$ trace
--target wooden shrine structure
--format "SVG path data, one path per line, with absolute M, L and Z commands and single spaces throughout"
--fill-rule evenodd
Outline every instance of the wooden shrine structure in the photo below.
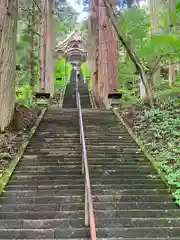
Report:
M 80 67 L 82 63 L 83 62 L 87 60 L 86 42 L 85 40 L 78 29 L 75 29 L 66 39 L 58 44 L 57 45 L 55 50 L 56 54 L 56 58 L 63 57 L 70 63 L 78 68 L 80 68 Z

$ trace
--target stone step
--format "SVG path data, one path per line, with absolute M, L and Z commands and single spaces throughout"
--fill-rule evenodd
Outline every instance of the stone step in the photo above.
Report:
M 128 179 L 130 178 L 124 179 L 125 178 L 119 179 L 102 179 L 100 178 L 97 182 L 97 179 L 91 179 L 91 185 L 96 184 L 100 185 L 123 184 L 152 184 L 152 186 L 155 184 L 162 184 L 162 180 L 160 179 Z M 83 179 L 82 178 L 68 179 L 57 179 L 49 181 L 48 179 L 44 180 L 35 178 L 36 179 L 23 179 L 23 184 L 34 185 L 32 184 L 46 185 L 50 183 L 54 185 L 61 184 L 76 184 L 83 183 Z M 22 179 L 14 179 L 14 181 L 11 177 L 10 184 L 13 185 L 22 184 Z
M 79 171 L 77 172 L 81 171 L 81 161 L 80 161 L 75 164 L 59 164 L 59 166 L 55 165 L 55 166 L 50 165 L 44 166 L 33 165 L 27 166 L 28 165 L 18 167 L 18 170 L 16 170 L 16 173 L 21 172 L 27 172 L 32 171 L 30 172 L 45 171 L 54 171 L 61 170 L 68 171 L 70 170 Z M 112 163 L 110 166 L 110 164 L 106 166 L 107 165 L 93 165 L 88 164 L 89 169 L 93 170 L 94 171 L 99 171 L 101 172 L 107 170 L 107 171 L 109 170 L 110 171 L 115 169 L 115 170 L 120 172 L 126 170 L 126 172 L 138 171 L 145 172 L 150 171 L 152 167 L 149 165 L 144 165 L 140 166 L 134 165 L 124 165 L 120 164 L 115 167 Z M 38 161 L 37 162 L 38 164 Z
M 67 157 L 66 155 L 58 156 L 43 156 L 36 154 L 27 154 L 25 150 L 25 153 L 21 159 L 23 159 L 25 161 L 29 161 L 35 159 L 41 161 L 59 161 L 63 160 L 71 162 L 76 161 L 82 158 L 79 158 L 79 156 L 73 156 L 73 160 L 71 157 Z
M 56 218 L 54 219 L 42 219 L 18 220 L 19 219 L 13 220 L 0 220 L 0 229 L 53 229 L 57 228 L 61 229 L 70 227 L 73 228 L 79 228 L 84 227 L 84 220 L 83 218 L 79 218 L 73 219 L 74 218 L 68 219 L 69 218 L 64 219 L 60 219 Z
M 3 212 L 27 212 L 27 211 L 31 212 L 52 211 L 58 211 L 56 212 L 63 211 L 77 211 L 84 210 L 84 205 L 81 203 L 76 203 L 70 204 L 72 203 L 64 204 L 57 204 L 59 203 L 53 204 L 7 204 L 5 203 L 0 206 L 0 211 Z M 172 202 L 162 202 L 164 203 L 156 202 L 152 202 L 148 203 L 146 202 L 136 202 L 132 203 L 120 202 L 122 203 L 116 202 L 101 203 L 99 202 L 93 202 L 95 212 L 97 210 L 108 210 L 108 211 L 117 209 L 124 210 L 153 210 L 159 210 L 161 207 L 161 210 L 174 210 L 174 203 Z M 177 205 L 177 210 L 179 209 Z
M 40 173 L 38 174 L 30 174 L 26 175 L 18 174 L 12 176 L 11 178 L 12 180 L 16 180 L 20 179 L 24 181 L 25 180 L 30 180 L 34 179 L 39 180 L 56 180 L 60 179 L 64 180 L 68 179 L 72 180 L 77 179 L 81 179 L 82 177 L 81 173 L 80 172 L 78 176 L 77 174 L 72 175 L 74 174 L 68 175 L 70 174 L 64 174 L 58 175 L 51 173 L 53 174 L 46 174 Z M 143 181 L 147 179 L 152 179 L 152 175 L 142 174 L 137 173 L 131 174 L 124 173 L 120 175 L 118 174 L 101 174 L 97 173 L 96 175 L 92 174 L 91 175 L 91 180 L 96 180 L 96 183 L 101 183 L 101 179 L 110 181 L 114 180 L 118 182 L 117 179 L 118 177 L 118 180 L 122 180 L 135 179 Z M 155 176 L 153 174 L 153 178 L 155 178 L 159 179 L 159 175 Z
M 111 210 L 103 211 L 105 210 L 99 211 L 95 211 L 95 217 L 96 219 L 101 218 L 105 218 L 110 220 L 110 219 L 114 218 L 118 220 L 120 218 L 134 218 L 138 219 L 149 218 L 178 218 L 179 220 L 180 212 L 179 210 L 171 210 L 173 209 L 167 210 L 150 210 L 152 209 L 146 210 L 141 210 L 137 209 L 138 210 Z M 108 226 L 107 227 L 108 229 Z
M 65 174 L 61 175 L 57 175 L 51 174 L 52 175 L 46 174 L 41 174 L 35 175 L 31 174 L 27 175 L 23 175 L 19 174 L 21 175 L 14 175 L 10 178 L 13 180 L 16 180 L 21 179 L 21 181 L 28 180 L 32 180 L 34 179 L 43 181 L 41 180 L 49 180 L 47 181 L 54 180 L 59 180 L 57 179 L 62 180 L 60 179 L 64 180 L 68 180 L 71 181 L 75 179 L 81 179 L 82 177 L 80 173 L 79 176 L 77 174 L 73 175 Z
M 50 163 L 51 165 L 51 167 L 60 167 L 67 166 L 67 169 L 72 167 L 76 167 L 80 168 L 82 163 L 80 157 L 78 158 L 80 159 L 72 161 L 67 159 L 61 160 L 55 160 L 47 159 L 43 161 L 44 160 L 33 159 L 29 160 L 25 159 L 21 159 L 18 166 L 21 167 L 32 167 L 35 165 L 41 167 L 48 167 Z M 127 166 L 127 169 L 131 167 L 132 166 L 136 167 L 140 167 L 141 165 L 141 162 L 138 162 L 134 161 L 128 162 L 124 161 L 124 162 L 117 161 L 115 162 L 117 165 L 117 169 L 122 168 L 120 169 L 126 168 L 123 166 Z M 95 161 L 89 161 L 89 159 L 88 158 L 89 165 L 89 169 L 91 168 L 92 170 L 97 163 L 99 167 L 101 163 L 105 165 L 107 169 L 109 165 L 110 170 L 112 166 L 113 165 L 109 162 L 105 162 L 101 161 L 98 159 Z M 151 167 L 150 163 L 147 165 Z M 142 164 L 144 164 L 144 162 L 142 162 Z M 54 156 L 53 157 L 54 159 Z
M 93 197 L 93 201 L 100 202 L 112 202 L 116 201 L 121 202 L 155 202 L 172 201 L 173 200 L 173 196 L 169 194 L 157 194 L 159 195 L 154 194 L 138 195 L 123 195 L 119 194 L 115 195 L 99 195 L 95 194 Z
M 43 195 L 38 194 L 36 195 L 30 196 L 24 196 L 24 197 L 17 193 L 17 195 L 15 196 L 11 195 L 11 198 L 3 196 L 1 197 L 2 203 L 5 201 L 10 204 L 15 203 L 19 204 L 18 203 L 22 204 L 22 203 L 26 204 L 33 203 L 41 203 L 45 204 L 49 202 L 49 204 L 52 203 L 58 203 L 56 202 L 63 203 L 67 203 L 72 202 L 74 203 L 83 202 L 83 197 L 82 195 L 70 196 L 64 195 L 66 196 L 58 195 L 54 196 L 45 194 Z M 110 202 L 115 202 L 117 201 L 121 203 L 122 202 L 158 202 L 173 201 L 173 197 L 170 195 L 159 194 L 159 195 L 108 195 L 95 195 L 92 197 L 94 202 L 101 202 L 105 203 Z M 180 215 L 180 212 L 176 212 L 179 213 Z
M 38 189 L 38 191 L 34 190 L 10 190 L 6 190 L 4 194 L 5 197 L 9 196 L 24 197 L 43 196 L 79 196 L 84 194 L 84 190 L 82 187 L 81 189 L 67 190 L 62 190 L 64 189 L 58 190 L 42 190 Z M 116 190 L 112 189 L 104 190 L 103 188 L 100 190 L 94 189 L 92 192 L 93 195 L 103 196 L 103 195 L 107 196 L 108 195 L 113 195 L 120 196 L 118 195 L 124 196 L 128 195 L 128 196 L 132 195 L 133 196 L 138 196 L 149 195 L 153 196 L 162 195 L 169 195 L 169 194 L 168 190 L 164 189 L 161 190 L 157 189 L 142 189 L 138 190 L 134 189 L 125 190 L 115 189 Z
M 53 238 L 51 239 L 68 238 L 88 238 L 90 237 L 90 233 L 89 229 L 81 228 L 68 228 L 66 229 L 30 229 L 32 230 L 24 229 L 0 229 L 0 236 L 4 239 L 12 239 L 12 235 L 14 239 L 46 239 Z
M 0 236 L 4 239 L 10 239 L 13 235 L 17 240 L 17 238 L 21 239 L 25 239 L 39 238 L 43 239 L 52 238 L 58 239 L 67 238 L 90 238 L 90 233 L 89 229 L 81 228 L 74 228 L 70 229 L 69 228 L 65 229 L 35 229 L 31 230 L 25 229 L 11 229 L 9 230 L 5 229 L 1 229 L 0 232 Z M 119 229 L 113 228 L 103 228 L 97 229 L 97 237 L 106 238 L 113 238 L 118 239 L 122 238 L 129 239 L 133 239 L 143 238 L 145 239 L 157 237 L 159 240 L 160 236 L 161 238 L 165 238 L 169 237 L 169 239 L 174 236 L 180 236 L 180 228 L 173 227 L 171 228 L 151 228 L 145 227 L 147 228 L 117 228 Z
M 70 190 L 54 190 L 56 189 L 50 190 L 44 190 L 38 189 L 38 191 L 34 190 L 13 190 L 8 190 L 3 193 L 3 196 L 8 197 L 35 197 L 52 196 L 50 195 L 58 197 L 59 196 L 79 196 L 84 195 L 84 188 L 76 188 L 78 189 Z
M 70 147 L 77 148 L 81 148 L 80 141 L 81 140 L 74 142 L 76 141 L 69 142 L 71 141 L 64 141 L 60 142 L 55 140 L 50 141 L 46 142 L 45 141 L 43 142 L 30 143 L 28 144 L 28 148 L 30 147 L 36 149 L 45 148 L 43 147 L 50 148 L 57 148 L 62 147 L 60 148 L 65 148 L 68 146 L 69 149 Z M 99 150 L 107 150 L 118 149 L 118 150 L 123 148 L 128 149 L 137 149 L 138 152 L 139 148 L 134 144 L 128 144 L 128 146 L 124 146 L 125 143 L 121 143 L 105 144 L 98 144 L 98 146 L 93 142 L 93 144 L 88 144 L 86 141 L 86 148 L 88 149 L 97 150 L 95 149 L 99 148 Z
M 4 203 L 4 204 L 0 206 L 0 211 L 3 212 L 44 212 L 58 212 L 63 211 L 61 212 L 68 211 L 82 211 L 84 210 L 84 206 L 82 203 L 78 203 L 70 204 L 72 203 L 64 204 L 57 204 L 59 203 L 53 204 L 8 204 Z
M 45 151 L 59 151 L 57 150 L 62 151 L 74 151 L 81 152 L 82 148 L 81 146 L 76 147 L 70 146 L 57 146 L 53 147 L 53 146 L 49 144 L 49 148 L 48 146 L 40 147 L 42 148 L 37 147 L 33 147 L 33 149 L 31 146 L 27 146 L 26 151 L 26 153 L 31 152 L 35 151 L 34 152 L 40 151 L 44 152 Z
M 138 174 L 141 178 L 141 175 L 152 174 L 156 174 L 156 170 L 155 172 L 154 168 L 152 172 L 151 169 L 142 168 L 128 169 L 127 167 L 126 173 L 123 168 L 116 169 L 115 167 L 111 169 L 103 169 L 89 168 L 92 172 L 91 171 L 91 176 L 92 178 L 97 175 L 104 175 L 113 176 L 118 175 L 129 176 Z M 43 168 L 41 167 L 34 170 L 33 168 L 30 173 L 32 175 L 37 175 L 46 174 L 50 175 L 53 174 L 57 175 L 61 174 L 64 175 L 68 174 L 73 175 L 77 175 L 81 174 L 81 166 L 80 166 L 77 168 L 76 169 L 72 167 L 68 169 L 69 168 L 65 168 L 63 169 L 61 166 L 54 168 L 51 167 L 47 168 Z M 18 175 L 29 175 L 29 171 L 21 169 L 19 170 L 20 169 L 14 171 L 14 173 Z
M 32 155 L 36 154 L 40 156 L 52 156 L 50 157 L 57 156 L 68 156 L 70 157 L 77 156 L 81 157 L 81 153 L 80 149 L 79 152 L 73 151 L 68 151 L 68 153 L 65 149 L 65 151 L 57 150 L 51 150 L 47 149 L 49 150 L 40 151 L 36 150 L 37 151 L 30 150 L 26 150 L 25 154 L 28 155 Z
M 63 172 L 63 171 L 70 172 L 68 171 L 73 171 L 78 173 L 81 172 L 81 161 L 80 161 L 75 164 L 68 164 L 70 163 L 63 164 L 59 163 L 59 165 L 51 166 L 50 165 L 44 166 L 38 166 L 38 162 L 37 160 L 36 165 L 31 165 L 27 166 L 26 164 L 22 165 L 19 165 L 18 170 L 14 171 L 17 173 L 23 173 L 23 174 L 31 172 L 31 173 L 42 172 L 52 172 L 56 173 L 60 171 Z M 125 169 L 127 173 L 137 172 L 135 171 L 147 172 L 151 170 L 151 165 L 149 168 L 145 166 L 144 167 L 140 166 L 134 165 L 134 169 L 130 167 L 133 165 L 124 165 L 120 164 L 116 167 L 116 171 L 120 173 L 124 171 Z M 101 166 L 103 165 L 99 165 L 96 167 L 93 165 L 89 165 L 89 170 L 95 172 L 109 171 L 113 171 L 114 169 L 114 165 L 109 165 L 102 167 Z
M 37 220 L 39 219 L 21 220 L 16 219 L 14 220 L 0 220 L 0 229 L 34 229 L 32 228 L 39 229 L 55 229 L 59 228 L 59 229 L 71 227 L 72 228 L 78 228 L 84 227 L 84 220 L 83 218 L 71 219 L 61 219 L 55 218 L 57 219 L 43 219 Z M 99 228 L 104 228 L 108 226 L 111 228 L 112 227 L 120 228 L 125 227 L 123 228 L 134 227 L 153 227 L 151 228 L 158 227 L 179 227 L 180 225 L 180 218 L 144 218 L 140 219 L 134 218 L 111 218 L 113 219 L 105 218 L 98 218 L 96 221 L 96 227 Z
M 141 238 L 151 238 L 156 237 L 157 239 L 160 237 L 167 237 L 180 236 L 180 229 L 179 227 L 165 228 L 166 227 L 158 228 L 159 227 L 149 228 L 150 227 L 143 228 L 137 227 L 139 228 L 111 228 L 97 229 L 97 236 L 106 238 L 108 237 L 113 238 L 113 237 L 117 239 L 118 238 L 125 238 L 125 239 L 134 237 L 134 239 Z
M 84 210 L 78 210 L 80 211 L 73 210 L 75 211 L 36 211 L 31 211 L 13 212 L 1 212 L 0 219 L 19 219 L 17 220 L 24 219 L 49 219 L 60 218 L 64 219 L 79 218 L 84 218 Z M 0 237 L 2 237 L 1 235 L 0 233 Z
M 84 196 L 80 195 L 82 196 L 34 196 L 30 198 L 31 197 L 17 197 L 13 196 L 10 198 L 1 196 L 1 204 L 5 203 L 8 204 L 44 204 L 51 204 L 56 203 L 60 204 L 75 203 L 84 203 Z
M 77 189 L 85 186 L 83 185 L 85 184 L 78 184 L 73 183 L 69 184 L 61 184 L 61 183 L 54 185 L 50 183 L 46 185 L 30 184 L 26 184 L 26 185 L 19 182 L 19 184 L 13 185 L 15 184 L 11 184 L 6 187 L 6 191 L 9 190 L 33 190 L 45 190 L 58 189 L 63 190 L 67 189 L 70 190 Z M 162 184 L 128 184 L 115 184 L 103 185 L 99 184 L 93 185 L 91 183 L 91 187 L 92 191 L 93 189 L 97 191 L 103 189 L 107 191 L 113 189 L 114 191 L 117 189 L 127 190 L 130 189 L 138 190 L 142 189 L 157 190 L 163 190 L 163 189 L 167 190 L 167 188 L 165 184 L 161 183 Z

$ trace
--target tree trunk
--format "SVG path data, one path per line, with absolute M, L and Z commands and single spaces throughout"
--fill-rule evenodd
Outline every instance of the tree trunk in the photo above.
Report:
M 148 0 L 148 4 L 150 20 L 150 29 L 151 37 L 155 35 L 160 33 L 163 30 L 160 27 L 160 20 L 163 7 L 164 3 L 163 0 L 157 0 L 159 1 L 153 0 Z M 152 84 L 160 80 L 161 77 L 160 72 L 160 67 L 153 75 L 153 79 Z M 153 65 L 154 60 L 149 64 Z
M 176 27 L 176 16 L 175 18 L 176 12 L 176 0 L 168 0 L 169 19 L 169 32 L 174 32 Z M 171 87 L 175 84 L 176 78 L 176 65 L 171 63 L 174 61 L 170 60 L 169 61 L 169 86 Z
M 16 71 L 15 54 L 16 42 L 17 24 L 18 4 L 18 0 L 0 0 L 0 131 L 4 131 L 4 130 L 10 123 L 13 117 L 14 112 L 15 98 L 15 75 Z
M 32 20 L 31 25 L 31 49 L 30 56 L 31 62 L 30 60 L 31 70 L 31 83 L 30 81 L 31 88 L 32 98 L 34 94 L 34 92 L 35 79 L 34 66 L 34 48 L 35 42 L 34 44 L 35 39 L 35 35 L 34 31 L 35 31 L 34 27 L 35 23 L 35 6 L 33 2 L 32 5 L 32 17 L 31 22 Z
M 39 63 L 38 75 L 39 81 L 39 91 L 44 91 L 45 87 L 45 0 L 40 0 L 40 7 L 41 11 L 39 15 L 39 49 L 39 55 L 38 53 Z
M 136 54 L 131 48 L 126 38 L 123 34 L 118 26 L 114 12 L 108 0 L 104 0 L 104 1 L 109 17 L 111 20 L 118 37 L 127 51 L 131 60 L 135 66 L 136 69 L 139 74 L 142 81 L 145 87 L 147 98 L 148 102 L 150 106 L 153 106 L 154 102 L 154 96 L 151 85 L 152 78 L 151 76 L 146 74 L 145 70 L 140 60 Z
M 53 45 L 52 42 L 52 0 L 46 0 L 46 63 L 45 68 L 46 66 L 45 77 L 45 86 L 46 92 L 48 92 L 51 94 L 51 98 L 52 97 L 54 93 L 53 84 L 54 77 L 53 74 L 53 68 L 52 45 Z
M 174 64 L 172 64 L 172 60 L 169 60 L 169 86 L 171 87 L 175 84 L 176 78 L 176 65 Z

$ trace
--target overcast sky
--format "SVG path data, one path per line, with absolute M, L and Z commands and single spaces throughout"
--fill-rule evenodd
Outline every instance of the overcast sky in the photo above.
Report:
M 77 3 L 77 1 L 75 0 L 67 0 L 68 3 L 69 1 L 69 3 L 79 14 L 77 21 L 79 22 L 83 21 L 83 19 L 87 17 L 87 13 L 85 12 L 83 12 L 83 3 L 82 5 Z M 147 0 L 141 0 L 141 4 L 143 5 L 146 4 Z M 82 0 L 81 2 L 83 2 Z
M 67 3 L 68 1 L 70 5 L 79 13 L 80 13 L 77 20 L 79 22 L 83 20 L 87 15 L 87 13 L 83 12 L 83 5 L 77 4 L 76 0 L 67 0 Z

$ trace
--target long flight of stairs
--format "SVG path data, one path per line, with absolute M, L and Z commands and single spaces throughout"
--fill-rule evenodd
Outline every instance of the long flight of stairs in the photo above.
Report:
M 49 109 L 30 142 L 11 179 L 0 199 L 0 239 L 90 239 L 90 229 L 84 226 L 84 181 L 81 171 L 81 149 L 79 132 L 78 113 L 75 96 L 75 73 L 72 71 L 72 78 L 66 89 L 63 105 L 64 109 Z M 180 240 L 180 210 L 175 204 L 166 187 L 149 162 L 127 132 L 123 125 L 119 123 L 111 111 L 103 109 L 92 110 L 87 85 L 80 80 L 79 89 L 82 104 L 85 135 L 92 190 L 97 235 L 97 239 L 147 240 Z
M 4 193 L 0 198 L 0 239 L 47 239 L 84 238 L 89 237 L 89 229 L 84 227 L 84 181 L 81 172 L 81 148 L 79 140 L 78 113 L 76 109 L 63 110 L 57 109 L 48 111 L 28 146 L 23 157 L 20 161 Z
M 180 239 L 180 209 L 173 201 L 171 196 L 166 187 L 154 169 L 128 133 L 122 124 L 120 124 L 110 110 L 83 110 L 83 116 L 85 129 L 85 135 L 90 173 L 95 214 L 97 231 L 97 237 L 105 239 L 114 238 L 132 240 L 176 240 Z

